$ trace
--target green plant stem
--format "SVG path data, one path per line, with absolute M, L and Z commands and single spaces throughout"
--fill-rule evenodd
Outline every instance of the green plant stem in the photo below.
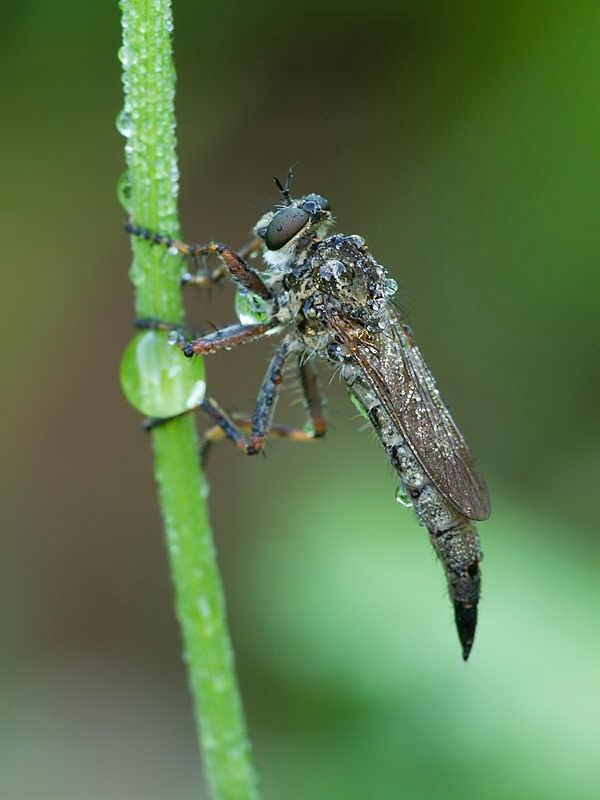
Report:
M 236 680 L 231 646 L 226 624 L 224 598 L 205 503 L 206 488 L 200 470 L 197 438 L 192 420 L 185 416 L 155 429 L 152 434 L 155 457 L 155 471 L 174 585 L 177 615 L 181 626 L 185 659 L 199 727 L 199 737 L 209 783 L 216 800 L 256 800 L 258 793 Z M 122 0 L 123 44 L 119 54 L 124 69 L 125 107 L 118 121 L 119 130 L 127 136 L 126 155 L 128 170 L 127 209 L 136 224 L 169 236 L 178 236 L 177 198 L 177 172 L 174 105 L 175 76 L 171 55 L 172 16 L 169 0 Z M 180 284 L 181 261 L 163 249 L 132 237 L 133 260 L 131 276 L 136 289 L 136 309 L 138 316 L 180 322 L 183 318 Z

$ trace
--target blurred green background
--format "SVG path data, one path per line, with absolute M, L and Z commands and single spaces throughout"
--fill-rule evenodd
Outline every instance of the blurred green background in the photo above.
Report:
M 298 159 L 294 189 L 328 196 L 343 233 L 359 233 L 400 283 L 402 308 L 489 482 L 494 515 L 479 527 L 485 554 L 480 626 L 471 659 L 463 665 L 440 566 L 413 514 L 394 503 L 395 478 L 372 434 L 365 432 L 337 379 L 327 386 L 330 432 L 313 446 L 276 441 L 265 458 L 245 459 L 226 444 L 216 449 L 209 465 L 211 508 L 245 704 L 266 800 L 471 798 L 588 799 L 600 793 L 598 466 L 599 38 L 600 8 L 596 2 L 334 2 L 309 5 L 223 1 L 219 4 L 175 3 L 182 222 L 189 240 L 223 239 L 240 246 L 257 217 L 277 198 L 271 179 Z M 125 165 L 114 119 L 121 106 L 117 3 L 36 0 L 5 9 L 2 39 L 4 222 L 2 481 L 0 793 L 5 799 L 196 798 L 200 771 L 153 483 L 149 442 L 117 386 L 119 358 L 132 333 L 132 290 L 127 277 L 130 255 L 114 187 Z M 251 408 L 272 342 L 214 356 L 207 364 L 210 386 L 225 405 Z M 226 286 L 190 303 L 190 321 L 197 326 L 234 321 L 231 287 Z M 293 391 L 283 395 L 278 416 L 283 422 L 302 419 Z

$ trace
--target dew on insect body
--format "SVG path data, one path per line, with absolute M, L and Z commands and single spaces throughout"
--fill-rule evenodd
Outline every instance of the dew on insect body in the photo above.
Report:
M 412 507 L 412 502 L 408 495 L 406 490 L 404 486 L 402 484 L 397 488 L 395 498 L 397 502 L 404 507 Z
M 367 412 L 356 396 L 354 394 L 350 394 L 350 399 L 353 404 L 363 418 L 369 421 L 369 417 Z
M 344 263 L 335 259 L 329 259 L 322 264 L 320 268 L 320 276 L 325 280 L 329 281 L 340 278 L 345 271 Z
M 345 236 L 346 241 L 350 244 L 354 246 L 359 249 L 363 248 L 365 245 L 365 240 L 362 236 L 356 235 L 351 235 L 346 237 Z
M 394 295 L 398 290 L 398 285 L 396 281 L 392 278 L 387 277 L 383 282 L 384 288 L 385 293 L 390 296 Z
M 239 321 L 243 324 L 263 324 L 270 320 L 272 313 L 272 307 L 270 302 L 253 293 L 243 289 L 238 289 L 234 298 L 235 311 Z

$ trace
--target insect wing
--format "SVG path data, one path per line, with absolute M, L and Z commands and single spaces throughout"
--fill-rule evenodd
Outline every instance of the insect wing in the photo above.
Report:
M 409 328 L 403 325 L 393 311 L 389 311 L 389 323 L 382 334 L 365 336 L 354 333 L 339 320 L 336 328 L 346 341 L 362 371 L 364 377 L 376 394 L 387 414 L 396 424 L 404 439 L 428 476 L 442 496 L 460 513 L 473 520 L 486 520 L 491 512 L 485 482 L 463 437 L 440 394 L 433 376 L 411 336 Z

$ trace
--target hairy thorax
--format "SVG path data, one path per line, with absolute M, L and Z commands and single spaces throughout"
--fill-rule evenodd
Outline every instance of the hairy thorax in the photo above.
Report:
M 337 320 L 356 328 L 358 335 L 378 334 L 385 326 L 384 319 L 389 296 L 396 291 L 396 283 L 387 276 L 385 269 L 375 261 L 368 251 L 362 238 L 358 236 L 346 236 L 339 234 L 314 243 L 307 248 L 304 260 L 283 271 L 281 281 L 283 302 L 279 314 L 290 319 L 307 350 L 335 361 L 341 360 L 340 352 L 336 348 L 335 324 Z

